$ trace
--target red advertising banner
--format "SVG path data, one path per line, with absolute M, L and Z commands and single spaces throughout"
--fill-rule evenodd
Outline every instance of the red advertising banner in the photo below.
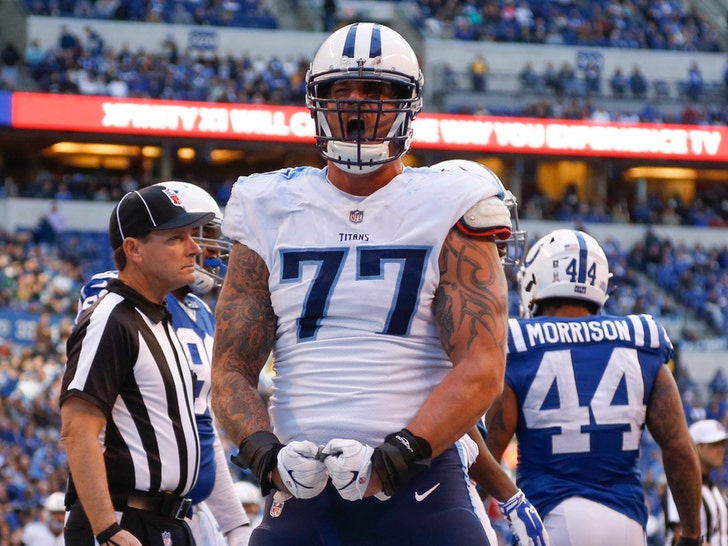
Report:
M 584 121 L 494 117 L 423 113 L 415 120 L 413 148 L 420 148 L 477 152 L 594 157 L 626 157 L 680 161 L 728 161 L 728 128 L 720 126 L 614 123 L 597 123 Z M 18 128 L 104 133 L 300 143 L 312 143 L 314 131 L 313 121 L 307 109 L 298 107 L 109 98 L 105 97 L 27 93 L 13 93 L 11 125 Z

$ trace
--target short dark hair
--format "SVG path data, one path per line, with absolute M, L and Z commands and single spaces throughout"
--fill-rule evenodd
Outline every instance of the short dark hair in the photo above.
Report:
M 597 303 L 581 299 L 560 297 L 554 297 L 552 298 L 546 298 L 536 301 L 536 311 L 533 316 L 542 316 L 545 308 L 550 307 L 559 307 L 567 305 L 576 305 L 581 306 L 587 309 L 592 316 L 598 314 L 601 308 Z

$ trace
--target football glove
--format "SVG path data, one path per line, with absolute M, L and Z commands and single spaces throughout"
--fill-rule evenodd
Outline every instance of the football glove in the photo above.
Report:
M 416 436 L 406 428 L 385 437 L 385 442 L 375 449 L 372 459 L 374 469 L 381 481 L 384 494 L 391 497 L 397 490 L 408 483 L 417 475 L 429 469 L 431 464 L 432 449 L 428 441 L 421 437 Z
M 324 463 L 333 484 L 343 499 L 353 501 L 362 499 L 365 493 L 371 477 L 373 448 L 367 445 L 352 439 L 332 439 L 323 449 Z
M 523 546 L 549 546 L 549 538 L 541 519 L 536 510 L 527 499 L 522 491 L 519 489 L 517 493 L 508 500 L 502 503 L 497 502 L 501 512 L 507 521 L 510 528 L 516 539 L 516 543 Z
M 311 441 L 293 441 L 281 449 L 277 455 L 277 469 L 284 485 L 293 496 L 300 499 L 310 499 L 321 493 L 326 486 L 328 479 L 326 466 L 317 458 L 319 447 Z
M 271 472 L 276 466 L 278 452 L 284 447 L 275 434 L 269 431 L 260 430 L 254 433 L 240 442 L 238 453 L 230 458 L 231 462 L 245 469 L 250 469 L 260 483 L 263 496 L 267 496 L 274 487 L 271 478 Z

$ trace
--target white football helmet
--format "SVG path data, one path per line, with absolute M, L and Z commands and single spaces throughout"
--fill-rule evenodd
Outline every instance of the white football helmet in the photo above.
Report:
M 502 257 L 503 265 L 516 266 L 521 264 L 527 240 L 527 234 L 525 230 L 520 229 L 518 214 L 518 203 L 511 191 L 506 189 L 499 177 L 489 168 L 475 161 L 459 159 L 452 159 L 443 161 L 433 165 L 429 168 L 441 171 L 464 171 L 479 175 L 496 184 L 501 188 L 503 202 L 508 208 L 511 218 L 511 236 L 507 239 L 498 241 L 499 247 L 502 243 L 506 253 Z
M 220 208 L 209 193 L 195 184 L 177 181 L 165 181 L 157 184 L 168 188 L 176 192 L 188 212 L 213 212 L 215 215 L 212 221 L 198 228 L 198 235 L 193 238 L 202 249 L 202 253 L 198 256 L 195 271 L 195 281 L 188 286 L 195 293 L 199 295 L 208 293 L 214 288 L 221 285 L 227 270 L 227 262 L 230 253 L 231 243 L 223 237 L 221 232 L 222 214 Z
M 49 495 L 46 499 L 43 506 L 45 510 L 52 513 L 65 512 L 65 493 L 58 491 Z
M 538 241 L 529 249 L 519 274 L 521 315 L 525 317 L 539 316 L 540 312 L 538 306 L 541 301 L 552 298 L 562 298 L 583 300 L 594 304 L 599 312 L 608 298 L 608 283 L 611 276 L 606 255 L 595 239 L 582 231 L 566 229 L 557 229 Z
M 424 79 L 414 51 L 401 35 L 386 26 L 375 23 L 354 23 L 337 30 L 326 39 L 315 55 L 306 76 L 306 103 L 315 121 L 317 145 L 324 159 L 334 162 L 344 169 L 354 174 L 367 174 L 400 157 L 409 149 L 412 137 L 412 121 L 422 107 L 422 90 Z M 384 100 L 380 98 L 364 99 L 336 99 L 329 97 L 332 84 L 342 80 L 349 80 L 392 84 L 397 94 L 397 98 Z M 395 117 L 385 137 L 380 135 L 382 117 L 387 114 Z

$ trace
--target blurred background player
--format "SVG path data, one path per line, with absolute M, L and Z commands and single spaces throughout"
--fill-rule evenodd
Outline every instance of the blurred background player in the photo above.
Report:
M 680 545 L 699 545 L 699 463 L 687 427 L 677 386 L 666 364 L 672 358 L 673 348 L 665 331 L 650 315 L 609 316 L 599 314 L 608 296 L 609 273 L 607 258 L 598 243 L 588 234 L 574 230 L 556 230 L 539 240 L 528 250 L 519 277 L 523 319 L 509 319 L 508 352 L 504 392 L 486 414 L 487 444 L 498 461 L 515 433 L 518 443 L 517 483 L 541 514 L 552 543 L 560 546 L 645 545 L 647 514 L 638 463 L 642 433 L 646 425 L 661 448 L 667 481 L 674 487 L 676 503 L 685 524 Z
M 690 434 L 696 445 L 700 461 L 702 480 L 702 501 L 700 513 L 701 525 L 701 533 L 705 544 L 711 546 L 728 546 L 728 508 L 726 495 L 714 481 L 716 474 L 722 470 L 725 462 L 726 446 L 728 435 L 724 427 L 719 421 L 711 419 L 704 419 L 693 423 L 689 428 Z M 667 531 L 665 546 L 672 546 L 675 542 L 675 537 L 681 536 L 681 526 L 680 519 L 671 490 L 669 487 L 666 493 L 665 514 Z
M 214 212 L 214 219 L 200 228 L 194 239 L 202 249 L 195 271 L 195 282 L 171 292 L 165 301 L 172 318 L 172 324 L 186 352 L 196 377 L 195 412 L 201 447 L 200 471 L 198 480 L 190 495 L 193 501 L 191 528 L 198 545 L 223 546 L 241 546 L 247 543 L 251 530 L 247 516 L 238 501 L 222 443 L 216 430 L 210 407 L 210 358 L 212 351 L 214 328 L 214 314 L 202 298 L 220 285 L 224 276 L 230 244 L 221 237 L 222 214 L 214 199 L 202 188 L 186 182 L 172 181 L 159 184 L 175 192 L 189 212 Z M 103 295 L 108 280 L 117 276 L 117 271 L 107 271 L 93 276 L 82 288 L 79 304 L 79 316 Z
M 421 108 L 423 78 L 414 50 L 396 31 L 376 23 L 353 23 L 336 31 L 320 46 L 307 75 L 307 104 L 316 122 L 316 141 L 327 168 L 300 167 L 238 178 L 226 208 L 223 233 L 234 240 L 229 269 L 217 304 L 213 370 L 213 407 L 230 438 L 241 443 L 236 462 L 252 471 L 268 496 L 262 523 L 252 533 L 251 544 L 449 544 L 456 535 L 463 544 L 488 544 L 455 443 L 475 425 L 502 387 L 508 288 L 495 241 L 510 236 L 510 219 L 500 187 L 470 173 L 407 169 L 402 160 L 413 136 L 411 123 Z M 257 393 L 257 377 L 273 350 L 276 370 L 270 407 L 265 406 Z
M 549 544 L 548 534 L 545 530 L 539 514 L 501 466 L 493 457 L 484 442 L 487 435 L 487 428 L 480 423 L 470 434 L 479 449 L 476 459 L 466 461 L 471 479 L 479 488 L 478 494 L 484 502 L 490 497 L 495 499 L 501 513 L 508 523 L 509 529 L 519 544 L 526 546 L 545 546 Z M 437 171 L 459 171 L 472 173 L 483 177 L 483 184 L 498 184 L 502 189 L 503 201 L 509 209 L 511 220 L 511 237 L 499 241 L 498 246 L 503 264 L 507 267 L 520 265 L 526 242 L 526 232 L 520 229 L 518 214 L 518 204 L 514 195 L 504 187 L 498 176 L 485 166 L 475 161 L 458 159 L 453 159 L 434 164 L 430 168 Z M 491 543 L 497 544 L 497 536 L 482 502 L 478 508 L 482 508 L 480 515 Z
M 21 540 L 23 546 L 64 546 L 65 544 L 63 533 L 65 514 L 65 508 L 64 504 L 65 492 L 54 492 L 46 498 L 43 505 L 42 520 L 28 523 L 23 529 Z
M 239 500 L 247 514 L 253 528 L 259 524 L 262 518 L 263 502 L 263 498 L 260 489 L 258 485 L 246 480 L 241 480 L 234 483 L 235 490 Z

